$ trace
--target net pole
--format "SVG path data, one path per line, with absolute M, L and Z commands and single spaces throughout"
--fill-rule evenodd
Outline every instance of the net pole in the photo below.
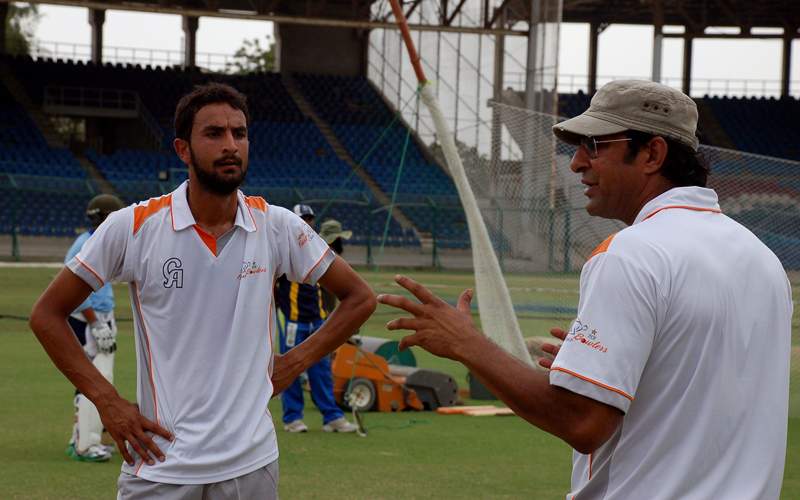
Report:
M 524 343 L 514 308 L 485 224 L 459 155 L 453 135 L 450 131 L 432 86 L 428 85 L 409 31 L 404 14 L 397 0 L 389 0 L 420 85 L 420 95 L 429 110 L 449 169 L 460 196 L 466 217 L 473 248 L 473 264 L 475 269 L 476 287 L 480 316 L 484 335 L 505 349 L 510 354 L 529 366 L 533 367 L 533 362 Z

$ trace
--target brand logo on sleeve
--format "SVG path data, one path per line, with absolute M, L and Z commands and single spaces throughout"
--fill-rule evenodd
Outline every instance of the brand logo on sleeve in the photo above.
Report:
M 296 237 L 299 248 L 302 248 L 306 243 L 310 241 L 314 238 L 316 234 L 311 227 L 304 223 L 302 225 L 303 231 Z
M 565 340 L 565 342 L 578 342 L 601 352 L 601 353 L 605 353 L 608 351 L 608 347 L 603 346 L 598 338 L 598 332 L 596 329 L 592 329 L 587 325 L 583 324 L 580 319 L 576 319 Z
M 163 286 L 168 289 L 173 287 L 178 288 L 183 288 L 183 270 L 181 261 L 177 258 L 169 258 L 164 264 L 162 268 L 163 275 L 165 279 Z
M 237 277 L 237 281 L 243 279 L 250 275 L 263 273 L 267 272 L 267 268 L 263 267 L 258 267 L 257 261 L 244 261 L 242 265 L 240 273 Z

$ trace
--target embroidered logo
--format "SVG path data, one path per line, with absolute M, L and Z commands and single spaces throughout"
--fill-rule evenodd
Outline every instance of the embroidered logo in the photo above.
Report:
M 565 342 L 571 342 L 575 341 L 597 350 L 605 354 L 608 350 L 608 348 L 602 345 L 598 338 L 598 332 L 596 329 L 592 329 L 587 325 L 583 324 L 578 317 L 568 333 Z
M 168 289 L 173 287 L 178 288 L 183 288 L 183 270 L 181 261 L 177 258 L 169 258 L 164 264 L 162 268 L 162 272 L 165 279 L 163 286 Z
M 256 261 L 246 261 L 242 263 L 241 270 L 237 277 L 237 281 L 243 279 L 250 275 L 263 273 L 267 272 L 267 268 L 263 267 L 258 267 Z

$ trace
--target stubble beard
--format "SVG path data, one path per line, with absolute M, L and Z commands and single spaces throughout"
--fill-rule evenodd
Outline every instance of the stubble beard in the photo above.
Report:
M 235 157 L 236 160 L 243 162 L 240 164 L 241 170 L 236 176 L 219 174 L 215 169 L 216 164 L 234 157 L 224 157 L 213 161 L 210 170 L 200 167 L 193 150 L 190 148 L 191 162 L 197 179 L 199 183 L 204 189 L 213 194 L 221 196 L 227 196 L 236 191 L 243 181 L 246 175 L 247 169 L 247 163 L 242 161 L 240 157 Z

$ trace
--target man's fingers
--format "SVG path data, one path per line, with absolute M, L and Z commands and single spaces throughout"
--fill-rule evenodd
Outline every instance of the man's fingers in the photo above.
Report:
M 174 436 L 168 431 L 162 427 L 155 423 L 147 419 L 146 422 L 143 426 L 145 429 L 166 439 L 170 442 L 174 440 Z
M 417 330 L 418 326 L 415 318 L 396 318 L 396 319 L 389 321 L 386 326 L 387 330 Z
M 129 445 L 132 447 L 134 452 L 140 457 L 149 465 L 154 466 L 155 462 L 152 457 L 148 454 L 146 450 L 138 438 L 139 437 L 131 437 L 133 438 L 128 440 Z
M 561 340 L 565 340 L 568 333 L 567 331 L 560 328 L 555 327 L 550 330 L 551 335 Z
M 408 298 L 386 294 L 382 294 L 377 297 L 377 302 L 400 309 L 415 315 L 418 315 L 422 309 L 422 305 Z
M 159 461 L 163 462 L 165 459 L 164 453 L 160 449 L 150 436 L 142 432 L 137 436 L 138 440 L 146 449 L 145 453 L 149 450 Z M 150 466 L 155 464 L 147 453 L 147 462 Z
M 427 304 L 434 300 L 437 300 L 437 297 L 423 286 L 415 281 L 403 275 L 396 275 L 395 280 L 398 284 L 410 292 L 422 302 L 422 304 Z
M 545 368 L 549 369 L 551 368 L 553 363 L 552 360 L 551 360 L 547 358 L 543 357 L 538 360 L 539 365 Z
M 462 312 L 470 313 L 470 308 L 471 300 L 474 294 L 473 290 L 470 289 L 463 291 L 457 303 L 457 309 Z
M 401 351 L 403 351 L 409 347 L 419 345 L 417 335 L 413 334 L 405 337 L 399 342 L 398 349 Z
M 126 463 L 131 466 L 135 465 L 135 461 L 132 457 L 128 451 L 127 447 L 124 440 L 116 438 L 114 439 L 121 454 Z
M 542 343 L 541 347 L 543 351 L 555 356 L 557 355 L 560 349 L 560 347 L 556 345 L 547 343 Z

